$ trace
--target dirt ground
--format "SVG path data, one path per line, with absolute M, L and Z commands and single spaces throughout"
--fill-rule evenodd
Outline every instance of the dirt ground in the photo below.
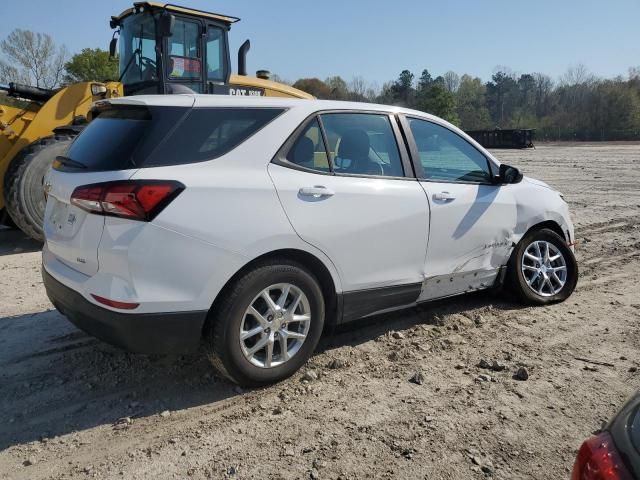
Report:
M 633 371 L 640 363 L 640 288 L 640 144 L 558 144 L 525 151 L 495 151 L 498 158 L 562 190 L 571 206 L 579 243 L 577 252 L 581 273 L 577 290 L 565 304 L 525 309 L 502 295 L 480 293 L 432 304 L 358 325 L 325 339 L 307 367 L 288 381 L 262 390 L 244 391 L 215 376 L 203 357 L 151 357 L 124 353 L 78 331 L 54 310 L 46 298 L 39 273 L 40 256 L 37 246 L 6 230 L 0 232 L 0 479 L 79 478 L 267 478 L 427 478 L 432 479 L 499 478 L 568 479 L 579 443 L 602 425 L 640 385 L 640 372 Z M 506 365 L 501 372 L 477 367 L 481 359 Z M 523 365 L 530 375 L 527 381 L 515 380 L 512 375 Z M 577 357 L 613 364 L 603 367 L 579 361 Z M 408 381 L 418 371 L 425 377 L 422 385 Z

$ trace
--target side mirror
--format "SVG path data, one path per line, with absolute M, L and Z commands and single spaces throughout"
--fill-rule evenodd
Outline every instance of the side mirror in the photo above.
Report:
M 173 34 L 175 22 L 175 16 L 165 11 L 159 17 L 157 26 L 158 30 L 158 35 L 162 37 L 171 37 Z
M 109 52 L 110 58 L 114 58 L 116 57 L 117 49 L 117 45 L 118 39 L 114 36 L 111 40 L 109 46 Z
M 505 164 L 501 164 L 499 168 L 499 173 L 498 178 L 500 183 L 507 184 L 512 184 L 519 183 L 523 178 L 523 174 L 516 168 Z

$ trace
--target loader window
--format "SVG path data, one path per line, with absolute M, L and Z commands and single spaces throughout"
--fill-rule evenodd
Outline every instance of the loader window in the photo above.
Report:
M 123 24 L 119 43 L 119 72 L 122 77 L 121 81 L 125 86 L 126 94 L 131 94 L 134 90 L 127 90 L 128 85 L 139 84 L 141 89 L 150 82 L 157 83 L 157 77 L 155 43 L 155 26 L 153 18 L 147 14 L 142 16 L 132 16 L 126 19 Z
M 169 78 L 176 79 L 192 80 L 201 78 L 201 54 L 199 46 L 200 34 L 200 26 L 196 23 L 177 19 L 175 22 L 174 33 L 169 39 Z
M 225 66 L 226 54 L 226 48 L 224 31 L 220 28 L 209 25 L 207 33 L 206 48 L 207 81 L 218 82 L 224 82 L 226 78 Z

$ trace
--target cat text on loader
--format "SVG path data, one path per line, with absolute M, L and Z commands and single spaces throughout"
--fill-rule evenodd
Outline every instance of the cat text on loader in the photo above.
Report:
M 43 240 L 42 225 L 46 200 L 43 189 L 43 179 L 55 157 L 63 154 L 68 145 L 90 120 L 90 108 L 94 101 L 125 95 L 197 93 L 231 95 L 256 95 L 313 98 L 305 92 L 268 80 L 268 71 L 261 70 L 255 78 L 246 75 L 246 56 L 250 42 L 243 43 L 238 53 L 238 73 L 232 76 L 228 39 L 228 30 L 239 18 L 166 4 L 140 2 L 110 20 L 111 27 L 116 30 L 110 45 L 112 55 L 118 53 L 120 78 L 116 81 L 79 83 L 52 90 L 17 84 L 0 85 L 0 191 L 0 220 L 6 215 L 28 235 L 38 240 Z

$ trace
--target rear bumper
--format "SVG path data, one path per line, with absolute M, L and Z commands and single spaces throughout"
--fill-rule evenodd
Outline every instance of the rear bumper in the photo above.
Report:
M 64 314 L 72 323 L 85 332 L 106 342 L 132 352 L 151 354 L 190 353 L 197 350 L 200 342 L 202 330 L 207 313 L 203 311 L 158 313 L 119 313 L 94 305 L 77 292 L 55 279 L 43 267 L 42 274 L 47 294 L 54 306 Z

